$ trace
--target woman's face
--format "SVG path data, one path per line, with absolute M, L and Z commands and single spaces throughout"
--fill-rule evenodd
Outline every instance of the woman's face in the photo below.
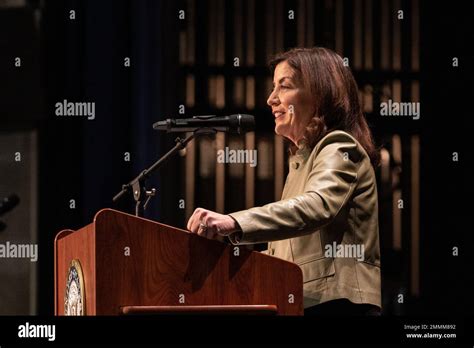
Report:
M 272 112 L 275 118 L 275 131 L 276 133 L 289 139 L 297 145 L 298 141 L 303 137 L 305 129 L 313 115 L 314 111 L 310 93 L 303 85 L 302 81 L 298 78 L 295 70 L 284 60 L 276 66 L 274 73 L 273 86 L 273 90 L 266 103 L 272 108 Z

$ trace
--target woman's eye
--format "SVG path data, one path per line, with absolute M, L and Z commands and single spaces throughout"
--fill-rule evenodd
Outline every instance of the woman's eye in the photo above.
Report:
M 287 89 L 291 88 L 290 86 L 286 85 L 279 85 L 279 88 L 282 89 Z M 273 87 L 273 91 L 278 87 L 274 85 Z

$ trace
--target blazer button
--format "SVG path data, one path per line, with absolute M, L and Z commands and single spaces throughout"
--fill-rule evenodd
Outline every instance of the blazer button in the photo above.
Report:
M 298 169 L 300 164 L 298 163 L 300 162 L 292 162 L 292 168 L 296 170 L 297 169 Z

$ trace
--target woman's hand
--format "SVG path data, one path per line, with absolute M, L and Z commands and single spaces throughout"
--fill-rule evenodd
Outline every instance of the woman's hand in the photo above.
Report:
M 232 217 L 201 208 L 197 208 L 193 213 L 188 222 L 187 229 L 191 232 L 210 239 L 214 239 L 217 235 L 226 236 L 238 230 L 238 225 Z

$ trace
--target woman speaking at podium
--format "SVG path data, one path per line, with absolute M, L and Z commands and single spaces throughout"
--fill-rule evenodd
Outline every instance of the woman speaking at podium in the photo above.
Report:
M 291 141 L 288 173 L 281 200 L 263 206 L 224 215 L 201 208 L 196 209 L 188 222 L 187 228 L 192 232 L 210 238 L 220 235 L 228 236 L 231 242 L 236 245 L 269 242 L 266 253 L 298 264 L 303 272 L 303 286 L 305 315 L 379 315 L 381 306 L 381 290 L 377 192 L 374 169 L 378 164 L 378 155 L 358 99 L 358 89 L 352 74 L 340 56 L 327 48 L 298 48 L 277 55 L 270 64 L 273 72 L 273 89 L 267 101 L 275 118 L 275 132 Z

